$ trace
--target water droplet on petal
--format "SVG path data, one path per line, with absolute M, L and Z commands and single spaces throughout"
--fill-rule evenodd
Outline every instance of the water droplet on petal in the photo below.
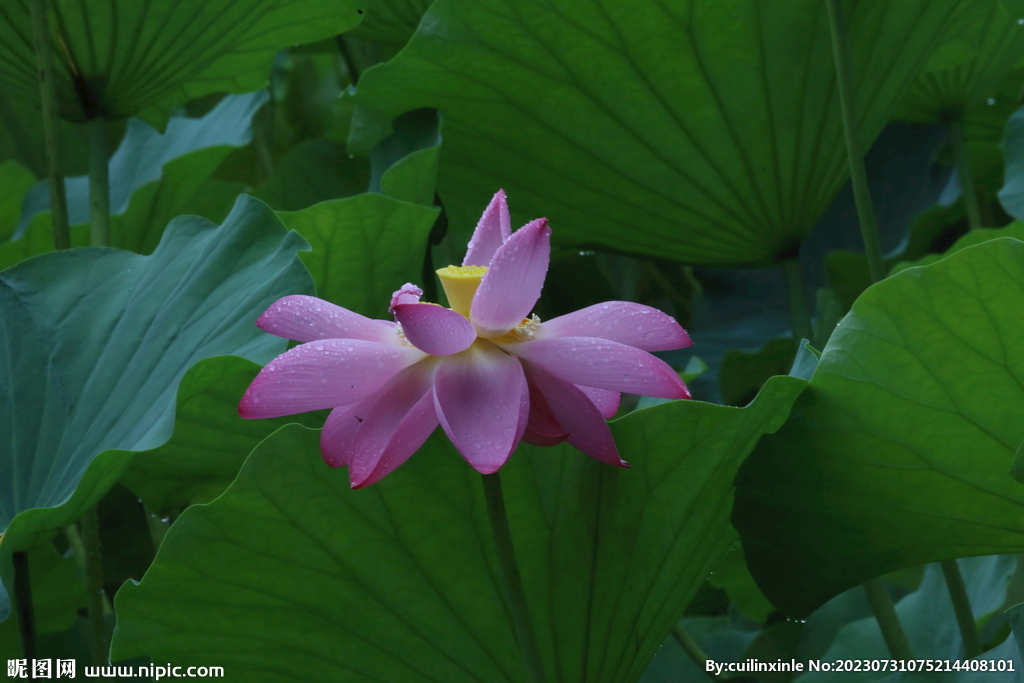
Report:
M 323 351 L 324 347 L 323 343 L 319 342 L 314 343 L 314 348 L 318 351 Z

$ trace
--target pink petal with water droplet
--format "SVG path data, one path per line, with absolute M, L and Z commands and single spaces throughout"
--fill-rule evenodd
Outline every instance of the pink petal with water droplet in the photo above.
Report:
M 482 215 L 471 238 L 467 247 L 467 251 L 462 266 L 488 266 L 498 249 L 511 236 L 511 222 L 505 194 L 503 190 L 499 190 L 494 196 Z
M 431 389 L 437 360 L 429 359 L 401 371 L 376 395 L 374 404 L 366 413 L 350 444 L 349 474 L 353 489 L 373 483 L 368 481 L 404 421 L 413 409 Z
M 440 424 L 461 454 L 475 469 L 484 474 L 496 472 L 505 462 L 517 444 L 526 423 L 523 407 L 526 381 L 519 361 L 487 342 L 479 342 L 460 354 L 442 358 L 435 377 L 435 403 Z
M 394 323 L 371 319 L 312 296 L 292 295 L 279 299 L 262 314 L 256 323 L 259 328 L 274 335 L 302 342 L 330 339 L 356 339 L 394 345 L 401 345 Z
M 632 302 L 612 301 L 593 305 L 547 321 L 540 326 L 535 335 L 537 339 L 557 337 L 585 337 L 606 339 L 649 351 L 673 350 L 690 346 L 692 342 L 687 334 L 674 318 L 657 309 Z
M 498 250 L 481 282 L 472 302 L 470 318 L 481 336 L 489 338 L 501 336 L 520 324 L 531 312 L 541 294 L 550 258 L 550 238 L 551 232 L 546 219 L 542 218 L 531 222 L 514 233 Z
M 340 467 L 349 465 L 350 445 L 360 423 L 373 403 L 372 399 L 336 408 L 331 411 L 322 429 L 320 442 L 322 455 L 326 463 L 332 467 Z
M 627 345 L 601 339 L 578 337 L 560 337 L 517 343 L 496 343 L 503 349 L 539 366 L 561 380 L 574 384 L 614 391 L 674 399 L 690 398 L 690 394 L 678 374 L 664 362 L 648 353 Z
M 477 338 L 473 325 L 466 318 L 453 310 L 430 304 L 401 304 L 394 307 L 394 313 L 408 341 L 424 352 L 434 355 L 451 355 L 467 349 Z
M 380 458 L 376 467 L 368 477 L 357 485 L 353 484 L 353 488 L 361 488 L 375 483 L 395 470 L 423 445 L 439 424 L 432 391 L 428 391 L 404 418 Z
M 398 290 L 393 293 L 392 299 L 389 308 L 389 313 L 394 314 L 396 306 L 400 304 L 415 304 L 419 303 L 423 293 L 422 289 L 411 283 L 407 283 Z
M 592 401 L 576 386 L 561 380 L 533 364 L 526 361 L 523 367 L 529 382 L 542 395 L 558 423 L 568 434 L 566 440 L 572 445 L 592 457 L 607 464 L 625 467 L 629 466 L 619 455 L 614 439 L 607 424 Z
M 406 346 L 395 346 L 354 339 L 324 339 L 303 344 L 277 357 L 264 367 L 250 385 L 239 405 L 239 413 L 243 418 L 252 419 L 276 417 L 351 404 L 370 396 L 388 382 L 396 373 L 426 357 L 422 351 Z
M 577 386 L 577 388 L 585 394 L 597 408 L 603 418 L 608 419 L 614 417 L 618 410 L 621 396 L 619 392 L 584 386 Z

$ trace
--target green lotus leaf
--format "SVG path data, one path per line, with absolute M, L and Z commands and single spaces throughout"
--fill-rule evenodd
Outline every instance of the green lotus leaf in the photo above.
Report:
M 152 567 L 139 585 L 125 585 L 114 601 L 119 620 L 112 647 L 114 659 L 148 655 L 159 661 L 214 662 L 248 681 L 521 681 L 525 675 L 505 608 L 479 477 L 438 433 L 405 465 L 373 487 L 353 491 L 345 471 L 326 468 L 319 451 L 319 433 L 289 424 L 255 448 L 228 491 L 208 505 L 188 508 L 168 533 Z M 633 469 L 610 469 L 565 445 L 549 448 L 522 446 L 501 472 L 521 572 L 550 680 L 636 682 L 712 566 L 733 541 L 728 525 L 734 472 L 761 434 L 779 428 L 806 381 L 781 376 L 770 381 L 752 405 L 741 410 L 697 402 L 673 402 L 634 412 L 612 424 L 616 442 Z
M 397 46 L 404 45 L 414 33 L 424 13 L 430 5 L 432 0 L 367 0 L 364 20 L 352 31 L 352 35 L 369 40 Z
M 833 334 L 808 387 L 783 430 L 763 439 L 739 472 L 733 522 L 740 533 L 749 567 L 766 596 L 785 613 L 802 618 L 833 595 L 873 577 L 925 562 L 979 555 L 1024 551 L 1024 487 L 1008 475 L 1016 451 L 1024 437 L 1024 243 L 1004 237 L 965 248 L 931 265 L 905 270 L 865 290 Z
M 6 343 L 0 346 L 0 432 L 10 436 L 0 441 L 0 570 L 6 585 L 10 585 L 10 553 L 37 545 L 98 501 L 124 471 L 134 452 L 161 446 L 172 435 L 177 384 L 188 369 L 201 358 L 232 353 L 256 362 L 266 362 L 286 349 L 287 341 L 261 332 L 252 322 L 278 297 L 294 293 L 313 293 L 311 281 L 295 252 L 308 246 L 296 233 L 286 233 L 272 211 L 259 201 L 243 196 L 220 228 L 199 216 L 174 219 L 155 252 L 149 257 L 110 248 L 71 249 L 34 258 L 0 273 L 0 318 Z M 0 591 L 0 616 L 7 617 L 6 594 Z
M 439 172 L 439 190 L 451 217 L 459 214 L 458 204 L 481 207 L 500 186 L 508 192 L 518 222 L 546 215 L 563 242 L 703 264 L 768 263 L 791 251 L 817 222 L 847 178 L 848 171 L 825 4 L 817 0 L 762 3 L 751 0 L 675 0 L 665 3 L 614 3 L 585 0 L 437 0 L 427 12 L 415 36 L 394 60 L 365 72 L 355 93 L 355 103 L 391 118 L 420 106 L 438 108 L 445 116 L 445 149 Z M 961 0 L 909 0 L 898 3 L 847 2 L 857 98 L 861 109 L 862 144 L 873 142 L 905 91 L 971 3 Z M 369 141 L 350 138 L 350 150 Z M 368 132 L 353 124 L 355 138 Z
M 97 117 L 113 119 L 139 115 L 162 128 L 171 107 L 208 93 L 223 92 L 239 93 L 260 89 L 266 82 L 273 57 L 280 49 L 326 38 L 353 28 L 360 19 L 357 0 L 115 0 L 49 0 L 51 37 L 61 116 L 78 122 Z M 28 0 L 8 0 L 0 14 L 0 88 L 36 103 L 39 93 Z

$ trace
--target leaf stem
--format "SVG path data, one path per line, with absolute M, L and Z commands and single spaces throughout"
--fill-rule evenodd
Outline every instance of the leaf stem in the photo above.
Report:
M 896 612 L 887 588 L 883 579 L 879 577 L 868 581 L 863 584 L 868 600 L 876 618 L 889 651 L 893 659 L 910 660 L 914 658 L 910 645 Z
M 712 672 L 707 672 L 706 662 L 711 659 L 692 635 L 685 629 L 679 621 L 673 627 L 671 632 L 676 641 L 682 648 L 707 674 L 713 681 L 725 681 L 725 677 Z
M 91 230 L 89 243 L 93 246 L 110 246 L 110 196 L 109 175 L 110 141 L 107 121 L 101 117 L 95 117 L 85 123 L 89 152 L 89 185 Z
M 18 614 L 23 656 L 28 659 L 34 659 L 36 655 L 36 637 L 32 599 L 28 557 L 26 552 L 13 552 L 12 557 L 14 568 L 14 599 Z
M 972 162 L 969 148 L 964 130 L 959 120 L 953 120 L 948 127 L 958 179 L 961 187 L 961 193 L 970 230 L 977 230 L 984 226 L 974 180 Z
M 814 339 L 812 321 L 810 311 L 806 301 L 804 275 L 798 258 L 783 259 L 780 264 L 786 288 L 794 340 L 798 342 L 802 339 L 810 341 Z
M 876 218 L 870 194 L 864 162 L 859 120 L 854 93 L 852 67 L 845 20 L 841 0 L 825 0 L 828 10 L 839 96 L 853 192 L 870 274 L 873 283 L 885 278 Z
M 546 675 L 529 611 L 520 573 L 517 564 L 503 494 L 499 472 L 482 475 L 483 485 L 492 532 L 513 625 L 530 683 L 546 683 Z
M 69 222 L 64 179 L 59 170 L 59 146 L 58 123 L 59 106 L 47 11 L 47 0 L 31 0 L 31 14 L 40 90 L 43 128 L 47 161 L 47 172 L 50 195 L 51 217 L 55 248 L 61 250 L 70 247 Z
M 106 638 L 106 627 L 104 617 L 104 605 L 102 561 L 99 532 L 99 520 L 96 506 L 91 506 L 79 520 L 81 540 L 85 551 L 84 555 L 86 576 L 87 606 L 89 622 L 89 644 L 94 666 L 105 666 L 108 662 Z
M 955 559 L 942 561 L 941 565 L 953 606 L 964 647 L 964 658 L 971 659 L 982 654 L 982 647 L 967 592 L 957 561 Z

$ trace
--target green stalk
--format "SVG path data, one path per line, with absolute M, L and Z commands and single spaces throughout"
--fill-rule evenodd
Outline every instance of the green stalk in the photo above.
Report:
M 949 133 L 962 196 L 970 230 L 976 230 L 982 228 L 984 224 L 975 186 L 971 157 L 963 128 L 959 121 L 955 120 L 949 124 Z
M 110 199 L 109 170 L 110 146 L 108 125 L 105 119 L 97 117 L 88 121 L 85 125 L 88 142 L 89 152 L 90 219 L 91 225 L 90 242 L 91 246 L 110 246 Z
M 31 13 L 41 99 L 42 119 L 47 161 L 47 171 L 50 196 L 52 228 L 56 250 L 61 250 L 70 247 L 69 223 L 64 179 L 59 170 L 59 143 L 58 126 L 59 104 L 57 95 L 55 74 L 47 13 L 47 0 L 31 0 Z
M 876 578 L 868 581 L 863 584 L 866 594 L 892 658 L 903 660 L 910 660 L 914 658 L 910 645 L 896 612 L 883 578 Z
M 811 316 L 806 299 L 803 273 L 798 258 L 781 260 L 780 265 L 784 279 L 787 293 L 792 329 L 794 338 L 798 343 L 801 339 L 814 340 L 813 329 Z
M 26 552 L 15 552 L 11 555 L 14 568 L 14 604 L 17 610 L 22 644 L 23 657 L 31 660 L 36 657 L 36 634 L 35 630 L 28 559 Z
M 826 0 L 829 16 L 840 103 L 851 176 L 851 182 L 872 282 L 877 282 L 885 277 L 876 218 L 869 190 L 860 134 L 859 119 L 855 101 L 850 53 L 841 0 Z
M 964 658 L 970 659 L 982 655 L 982 647 L 970 603 L 962 576 L 956 559 L 942 561 L 941 565 L 945 578 L 964 645 Z
M 485 497 L 498 559 L 513 625 L 523 658 L 529 681 L 533 683 L 545 683 L 547 679 L 519 571 L 517 564 L 506 511 L 499 471 L 482 477 Z
M 707 674 L 713 681 L 724 681 L 725 677 L 706 671 L 706 662 L 710 659 L 704 650 L 692 635 L 678 622 L 673 627 L 671 632 L 676 641 L 682 648 Z
M 81 540 L 85 551 L 84 555 L 86 575 L 87 605 L 89 624 L 89 644 L 94 666 L 105 666 L 108 662 L 108 650 L 106 640 L 106 627 L 104 619 L 104 601 L 102 563 L 97 508 L 94 506 L 89 508 L 79 520 Z

